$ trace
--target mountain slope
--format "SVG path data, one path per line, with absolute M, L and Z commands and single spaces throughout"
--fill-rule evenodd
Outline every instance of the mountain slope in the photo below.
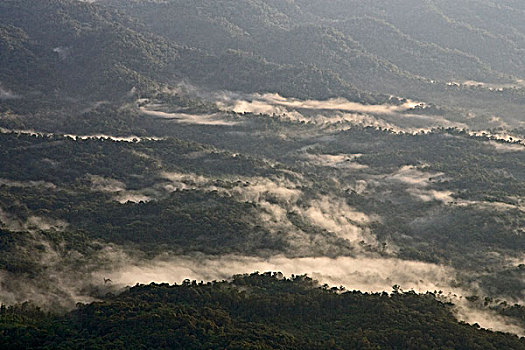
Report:
M 35 93 L 99 99 L 120 98 L 134 88 L 138 91 L 147 91 L 162 84 L 179 82 L 185 80 L 212 88 L 248 91 L 275 91 L 287 95 L 323 98 L 334 96 L 346 96 L 352 99 L 361 100 L 361 93 L 329 71 L 322 71 L 308 64 L 290 64 L 269 62 L 260 57 L 241 51 L 208 52 L 202 49 L 184 46 L 184 40 L 169 41 L 150 33 L 130 18 L 111 10 L 92 4 L 68 0 L 47 0 L 39 2 L 9 0 L 0 4 L 0 19 L 3 24 L 2 45 L 10 48 L 2 52 L 3 63 L 0 74 L 2 84 L 22 96 Z
M 387 294 L 363 294 L 359 292 L 343 292 L 338 289 L 319 288 L 309 277 L 298 276 L 290 280 L 282 278 L 282 273 L 238 276 L 231 282 L 217 282 L 205 284 L 187 281 L 181 285 L 163 285 L 136 286 L 118 296 L 106 296 L 103 301 L 87 305 L 79 305 L 76 310 L 64 316 L 46 316 L 28 305 L 0 310 L 0 342 L 6 350 L 20 347 L 37 349 L 74 346 L 92 348 L 101 346 L 122 349 L 146 347 L 152 349 L 189 348 L 196 349 L 453 349 L 525 349 L 525 340 L 507 334 L 487 332 L 468 325 L 457 323 L 452 316 L 448 305 L 436 301 L 432 295 L 419 295 L 412 292 Z

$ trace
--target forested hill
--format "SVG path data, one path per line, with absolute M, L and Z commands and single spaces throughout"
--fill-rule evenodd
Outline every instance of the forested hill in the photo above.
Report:
M 222 89 L 243 92 L 275 92 L 289 97 L 323 99 L 338 97 L 369 104 L 389 102 L 390 95 L 420 100 L 462 111 L 472 110 L 482 115 L 489 111 L 513 119 L 524 101 L 522 44 L 525 31 L 516 16 L 522 10 L 515 4 L 495 9 L 488 0 L 478 5 L 483 10 L 481 20 L 463 9 L 468 6 L 466 1 L 452 4 L 445 0 L 434 1 L 427 4 L 409 0 L 383 5 L 376 2 L 364 4 L 358 1 L 302 1 L 287 2 L 254 0 L 232 1 L 138 1 L 106 0 L 91 2 L 68 0 L 4 0 L 0 4 L 0 91 L 3 104 L 14 105 L 15 112 L 29 112 L 15 103 L 35 106 L 35 100 L 52 98 L 54 106 L 89 100 L 116 100 L 133 97 L 184 81 L 213 90 Z M 435 26 L 436 32 L 425 30 L 427 21 Z
M 63 316 L 44 314 L 29 304 L 0 309 L 0 343 L 3 349 L 64 349 L 68 348 L 101 349 L 324 349 L 484 349 L 525 349 L 525 340 L 512 335 L 481 330 L 474 326 L 457 322 L 450 311 L 450 306 L 436 300 L 433 294 L 419 295 L 413 292 L 404 292 L 394 289 L 394 293 L 369 294 L 335 288 L 319 287 L 316 282 L 304 275 L 286 279 L 279 273 L 254 274 L 235 276 L 232 282 L 201 283 L 186 281 L 181 285 L 156 284 L 136 286 L 118 296 L 107 295 L 102 301 L 86 305 L 78 305 L 76 310 Z
M 44 0 L 36 2 L 27 0 L 8 0 L 0 2 L 0 87 L 7 89 L 16 97 L 34 99 L 41 96 L 67 98 L 94 99 L 123 98 L 131 91 L 138 93 L 154 90 L 163 84 L 175 84 L 183 80 L 213 88 L 247 91 L 274 91 L 291 96 L 325 98 L 333 96 L 344 96 L 357 100 L 376 100 L 371 94 L 359 91 L 347 82 L 328 70 L 322 70 L 306 63 L 297 62 L 289 63 L 270 61 L 249 51 L 232 48 L 221 52 L 217 52 L 187 44 L 176 38 L 167 38 L 155 33 L 127 14 L 97 4 L 70 0 Z M 386 100 L 387 96 L 379 95 L 379 99 Z
M 81 103 L 136 98 L 183 81 L 210 90 L 227 90 L 248 93 L 274 93 L 302 99 L 322 99 L 341 97 L 366 104 L 391 103 L 390 96 L 418 100 L 444 107 L 452 114 L 476 115 L 480 122 L 488 119 L 487 114 L 494 113 L 516 127 L 516 113 L 521 113 L 525 94 L 523 83 L 524 69 L 522 50 L 525 30 L 521 24 L 521 7 L 513 2 L 497 8 L 490 0 L 479 2 L 480 16 L 472 15 L 467 1 L 453 2 L 442 0 L 425 3 L 409 0 L 388 3 L 352 1 L 324 1 L 200 0 L 196 2 L 178 0 L 158 1 L 103 0 L 91 2 L 71 0 L 3 0 L 0 6 L 0 109 L 26 115 L 43 109 L 46 114 L 64 107 L 71 114 L 86 107 Z M 436 31 L 428 31 L 426 23 L 432 23 Z M 484 127 L 495 125 L 484 121 Z
M 359 90 L 361 99 L 371 100 L 361 95 L 367 91 L 410 98 L 461 109 L 475 109 L 477 114 L 484 114 L 489 110 L 493 113 L 514 118 L 522 109 L 515 106 L 523 104 L 524 46 L 523 7 L 514 1 L 502 1 L 434 0 L 430 1 L 410 0 L 381 1 L 339 0 L 296 0 L 292 1 L 270 0 L 199 0 L 195 1 L 177 0 L 147 1 L 139 0 L 99 0 L 98 4 L 117 9 L 136 20 L 142 27 L 134 27 L 137 31 L 146 30 L 172 42 L 204 51 L 226 63 L 222 56 L 232 50 L 244 57 L 256 57 L 275 67 L 309 67 L 314 70 L 303 70 L 293 79 L 288 68 L 276 75 L 269 69 L 263 79 L 256 73 L 263 67 L 238 58 L 234 66 L 201 65 L 193 81 L 199 84 L 210 84 L 213 80 L 207 67 L 225 68 L 228 73 L 220 88 L 243 90 L 255 88 L 259 91 L 270 88 L 297 97 L 324 96 L 339 93 L 335 80 Z M 355 99 L 356 93 L 351 89 L 340 95 Z M 303 73 L 315 78 L 304 85 Z M 256 86 L 250 86 L 249 80 L 257 82 Z M 330 88 L 317 90 L 322 85 Z

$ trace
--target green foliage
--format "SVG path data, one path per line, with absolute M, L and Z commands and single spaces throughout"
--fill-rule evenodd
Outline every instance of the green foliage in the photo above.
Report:
M 401 104 L 407 100 L 389 95 L 405 96 L 428 102 L 402 115 L 376 115 L 377 119 L 387 121 L 404 118 L 431 125 L 454 123 L 471 127 L 519 126 L 525 92 L 516 79 L 525 74 L 523 6 L 514 1 L 498 7 L 486 1 L 478 1 L 474 12 L 467 1 L 438 0 L 430 2 L 411 0 L 381 3 L 352 0 L 248 0 L 144 1 L 2 0 L 0 12 L 0 126 L 12 129 L 33 129 L 53 133 L 161 136 L 162 140 L 113 141 L 106 139 L 0 134 L 0 273 L 34 281 L 50 273 L 41 261 L 51 252 L 70 269 L 95 260 L 104 245 L 133 248 L 150 257 L 168 251 L 181 254 L 193 253 L 296 254 L 287 238 L 297 235 L 316 247 L 296 255 L 350 255 L 356 250 L 453 266 L 461 273 L 458 283 L 477 284 L 488 294 L 519 298 L 524 288 L 523 266 L 509 266 L 525 249 L 524 230 L 525 218 L 520 201 L 525 195 L 525 158 L 520 143 L 497 142 L 489 137 L 473 137 L 457 129 L 441 129 L 413 135 L 368 127 L 350 127 L 345 123 L 320 127 L 264 115 L 220 112 L 204 91 L 224 89 L 242 93 L 269 92 L 302 99 L 341 97 L 364 104 Z M 340 294 L 311 288 L 311 280 L 282 281 L 261 276 L 245 276 L 230 284 L 138 287 L 120 297 L 106 297 L 102 303 L 85 306 L 63 318 L 46 316 L 28 305 L 1 310 L 1 335 L 15 348 L 35 346 L 54 348 L 138 347 L 267 348 L 519 348 L 517 340 L 454 323 L 444 305 L 436 306 L 430 296 Z M 371 219 L 356 226 L 377 239 L 377 245 L 348 241 L 299 214 L 322 197 L 339 199 Z M 267 206 L 230 193 L 251 186 L 247 177 L 297 181 L 300 201 L 282 200 L 261 190 L 260 196 Z M 239 123 L 235 126 L 186 124 L 144 116 L 137 107 L 152 102 L 177 112 L 214 114 Z M 437 175 L 420 186 L 391 179 L 404 165 Z M 362 154 L 352 167 L 328 166 L 305 160 L 307 156 Z M 166 171 L 206 178 L 207 184 L 189 184 L 187 190 L 170 191 Z M 523 321 L 523 307 L 489 303 L 484 306 Z M 260 220 L 260 213 L 267 214 L 278 205 L 286 232 Z M 30 223 L 42 218 L 67 222 L 65 229 Z M 119 194 L 142 194 L 144 201 L 119 203 Z M 198 92 L 186 91 L 183 82 L 196 83 Z M 114 189 L 97 188 L 96 181 L 108 182 Z M 459 84 L 469 79 L 491 84 Z M 38 286 L 48 293 L 47 280 Z M 167 296 L 160 302 L 157 293 Z
M 171 348 L 214 349 L 224 348 L 235 349 L 486 349 L 524 349 L 525 341 L 514 336 L 486 331 L 456 321 L 448 306 L 437 301 L 432 294 L 420 295 L 412 292 L 388 294 L 365 294 L 358 292 L 343 292 L 336 288 L 317 287 L 316 282 L 305 276 L 297 276 L 292 279 L 283 278 L 281 273 L 266 273 L 237 276 L 230 282 L 197 283 L 188 280 L 181 285 L 138 285 L 118 296 L 106 296 L 103 301 L 78 306 L 77 310 L 63 316 L 48 316 L 29 306 L 2 308 L 0 312 L 0 341 L 9 349 L 18 347 L 33 348 L 66 348 L 71 346 L 92 349 L 109 347 L 118 349 L 131 348 L 166 349 Z
M 271 175 L 274 171 L 266 167 L 264 162 L 250 157 L 236 156 L 200 145 L 172 139 L 163 141 L 121 142 L 91 139 L 76 141 L 66 137 L 56 137 L 3 134 L 0 138 L 2 145 L 0 178 L 15 179 L 19 181 L 44 181 L 43 186 L 30 187 L 0 186 L 0 206 L 23 221 L 33 214 L 63 220 L 71 224 L 74 230 L 85 232 L 90 238 L 108 242 L 142 244 L 142 249 L 160 250 L 163 245 L 186 251 L 199 250 L 214 253 L 227 251 L 231 249 L 247 252 L 264 249 L 273 250 L 283 249 L 284 244 L 279 237 L 273 237 L 264 229 L 248 219 L 256 216 L 255 204 L 239 202 L 214 192 L 210 193 L 198 189 L 159 194 L 154 189 L 150 190 L 155 200 L 145 203 L 118 203 L 110 193 L 99 190 L 91 182 L 92 176 L 119 181 L 123 191 L 138 190 L 161 183 L 170 184 L 160 173 L 164 171 L 177 171 L 216 176 L 222 174 L 226 177 L 236 174 L 258 176 Z M 222 181 L 216 185 L 228 186 L 228 182 Z M 52 184 L 61 184 L 59 190 Z

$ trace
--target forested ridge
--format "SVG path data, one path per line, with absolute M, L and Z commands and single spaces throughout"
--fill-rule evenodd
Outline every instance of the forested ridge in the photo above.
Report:
M 126 349 L 132 348 L 165 349 L 181 348 L 190 349 L 435 349 L 525 349 L 525 339 L 506 334 L 489 332 L 467 324 L 457 322 L 450 312 L 450 305 L 437 301 L 432 294 L 421 295 L 396 289 L 391 294 L 379 293 L 371 294 L 321 286 L 307 276 L 296 276 L 288 280 L 279 273 L 255 274 L 234 276 L 232 282 L 208 282 L 186 281 L 180 285 L 156 284 L 136 286 L 117 296 L 108 295 L 101 301 L 86 305 L 77 304 L 77 309 L 63 316 L 43 313 L 30 304 L 0 308 L 0 343 L 6 349 L 57 349 L 74 348 L 97 349 L 101 348 Z

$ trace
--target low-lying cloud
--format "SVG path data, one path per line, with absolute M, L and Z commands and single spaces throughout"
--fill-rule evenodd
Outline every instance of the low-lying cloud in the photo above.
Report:
M 299 109 L 312 110 L 334 110 L 346 112 L 366 113 L 375 114 L 392 114 L 402 112 L 421 104 L 411 101 L 409 101 L 401 105 L 392 105 L 388 104 L 380 105 L 367 105 L 355 102 L 351 102 L 343 98 L 334 98 L 326 100 L 302 100 L 291 98 L 286 98 L 277 94 L 267 93 L 265 94 L 251 94 L 249 100 L 244 100 L 238 99 L 233 101 L 233 105 L 230 104 L 232 100 L 229 98 L 233 95 L 223 95 L 221 100 L 219 100 L 218 105 L 227 108 L 229 108 L 238 113 L 248 112 L 255 113 L 269 113 L 267 112 L 257 112 L 267 108 L 271 112 L 271 107 L 280 106 L 295 110 Z
M 448 120 L 442 116 L 417 113 L 416 107 L 425 109 L 425 104 L 420 102 L 408 101 L 400 105 L 394 104 L 368 105 L 349 101 L 343 98 L 334 98 L 326 100 L 301 100 L 293 98 L 288 98 L 272 93 L 244 95 L 230 92 L 215 93 L 208 98 L 215 102 L 218 108 L 225 111 L 232 111 L 240 114 L 245 113 L 263 114 L 287 120 L 308 123 L 323 126 L 331 125 L 343 130 L 351 125 L 371 126 L 399 132 L 415 133 L 429 130 L 435 127 L 450 127 L 467 128 L 466 124 Z
M 15 94 L 11 91 L 7 89 L 6 89 L 0 84 L 0 100 L 2 100 L 17 99 L 21 97 Z
M 442 173 L 434 173 L 426 172 L 415 166 L 403 166 L 398 171 L 383 178 L 382 181 L 391 182 L 401 184 L 406 186 L 406 192 L 413 197 L 425 202 L 436 201 L 447 203 L 454 201 L 453 195 L 453 191 L 441 191 L 430 188 L 432 182 L 443 180 L 444 174 Z
M 306 232 L 291 220 L 289 215 L 294 215 L 313 227 L 324 230 L 335 237 L 345 240 L 354 245 L 356 249 L 360 249 L 359 243 L 363 241 L 369 244 L 378 245 L 367 226 L 372 220 L 378 220 L 377 216 L 372 218 L 348 205 L 345 200 L 331 195 L 306 196 L 302 188 L 308 184 L 301 181 L 296 182 L 282 177 L 265 178 L 259 177 L 246 178 L 242 177 L 226 180 L 214 179 L 194 174 L 166 172 L 161 175 L 170 182 L 163 187 L 168 191 L 183 190 L 190 190 L 213 191 L 241 202 L 250 202 L 258 205 L 257 217 L 255 223 L 264 225 L 265 228 L 276 234 L 284 235 L 292 252 L 310 255 L 320 250 L 326 252 L 337 248 L 335 242 L 312 240 L 312 232 Z
M 52 230 L 57 231 L 64 231 L 68 227 L 68 223 L 62 220 L 32 215 L 23 220 L 17 216 L 13 214 L 7 212 L 0 208 L 0 227 L 3 227 L 13 232 L 31 232 L 39 230 L 46 231 Z
M 439 298 L 456 303 L 454 310 L 458 319 L 471 323 L 477 323 L 484 328 L 523 335 L 524 331 L 515 321 L 497 314 L 491 310 L 477 308 L 465 301 L 463 297 L 471 292 L 457 286 L 458 275 L 454 269 L 445 266 L 415 261 L 400 260 L 395 258 L 362 257 L 314 258 L 291 258 L 284 256 L 275 256 L 268 258 L 252 257 L 235 255 L 215 256 L 176 256 L 164 255 L 150 261 L 121 266 L 112 270 L 93 273 L 96 280 L 108 275 L 115 284 L 123 286 L 133 285 L 137 283 L 148 284 L 152 282 L 161 283 L 180 283 L 186 279 L 201 281 L 228 280 L 232 275 L 256 272 L 279 271 L 287 276 L 307 274 L 320 282 L 333 286 L 343 286 L 347 289 L 373 292 L 392 291 L 392 285 L 399 285 L 404 291 L 411 290 L 422 293 L 440 291 Z
M 362 155 L 360 154 L 317 154 L 305 153 L 300 157 L 303 159 L 309 164 L 320 166 L 327 167 L 342 169 L 351 169 L 355 170 L 366 169 L 369 167 L 363 164 L 357 163 L 356 160 Z
M 113 194 L 113 199 L 118 202 L 122 204 L 129 202 L 139 203 L 140 202 L 147 202 L 152 200 L 153 198 L 139 190 L 127 190 L 126 185 L 122 182 L 117 180 L 94 175 L 87 176 L 91 183 L 93 191 L 104 192 Z
M 235 274 L 270 271 L 280 271 L 289 276 L 293 274 L 308 274 L 321 282 L 331 285 L 344 285 L 347 289 L 374 292 L 391 291 L 394 284 L 400 285 L 403 289 L 408 290 L 412 289 L 421 292 L 443 290 L 459 293 L 463 291 L 452 286 L 456 275 L 454 270 L 444 266 L 414 261 L 407 261 L 393 258 L 353 257 L 346 257 L 330 258 L 326 257 L 298 258 L 290 258 L 283 256 L 275 256 L 268 258 L 253 257 L 233 255 L 219 256 L 172 256 L 166 255 L 144 263 L 121 267 L 113 271 L 98 272 L 109 276 L 116 283 L 124 285 L 132 285 L 136 283 L 166 282 L 171 283 L 180 283 L 186 278 L 206 281 L 228 279 Z
M 0 178 L 0 186 L 28 188 L 32 187 L 37 188 L 55 189 L 56 185 L 50 182 L 42 181 L 19 181 L 2 178 Z
M 521 144 L 513 143 L 507 143 L 491 141 L 488 144 L 492 147 L 497 151 L 503 153 L 521 152 L 525 151 L 525 145 Z
M 216 114 L 199 114 L 177 113 L 170 113 L 162 111 L 152 110 L 145 107 L 140 107 L 140 111 L 145 115 L 164 119 L 168 120 L 172 120 L 178 123 L 187 124 L 203 125 L 218 126 L 232 126 L 240 124 L 238 121 L 228 121 L 220 118 L 220 115 Z
M 119 142 L 130 142 L 153 141 L 159 141 L 165 139 L 161 137 L 155 137 L 151 136 L 147 137 L 141 137 L 133 135 L 127 136 L 120 136 L 101 134 L 84 135 L 74 134 L 57 134 L 38 131 L 30 129 L 9 129 L 0 127 L 0 133 L 7 134 L 16 134 L 36 136 L 53 137 L 51 136 L 58 135 L 63 136 L 75 140 L 86 140 L 90 139 L 105 140 L 109 140 Z

